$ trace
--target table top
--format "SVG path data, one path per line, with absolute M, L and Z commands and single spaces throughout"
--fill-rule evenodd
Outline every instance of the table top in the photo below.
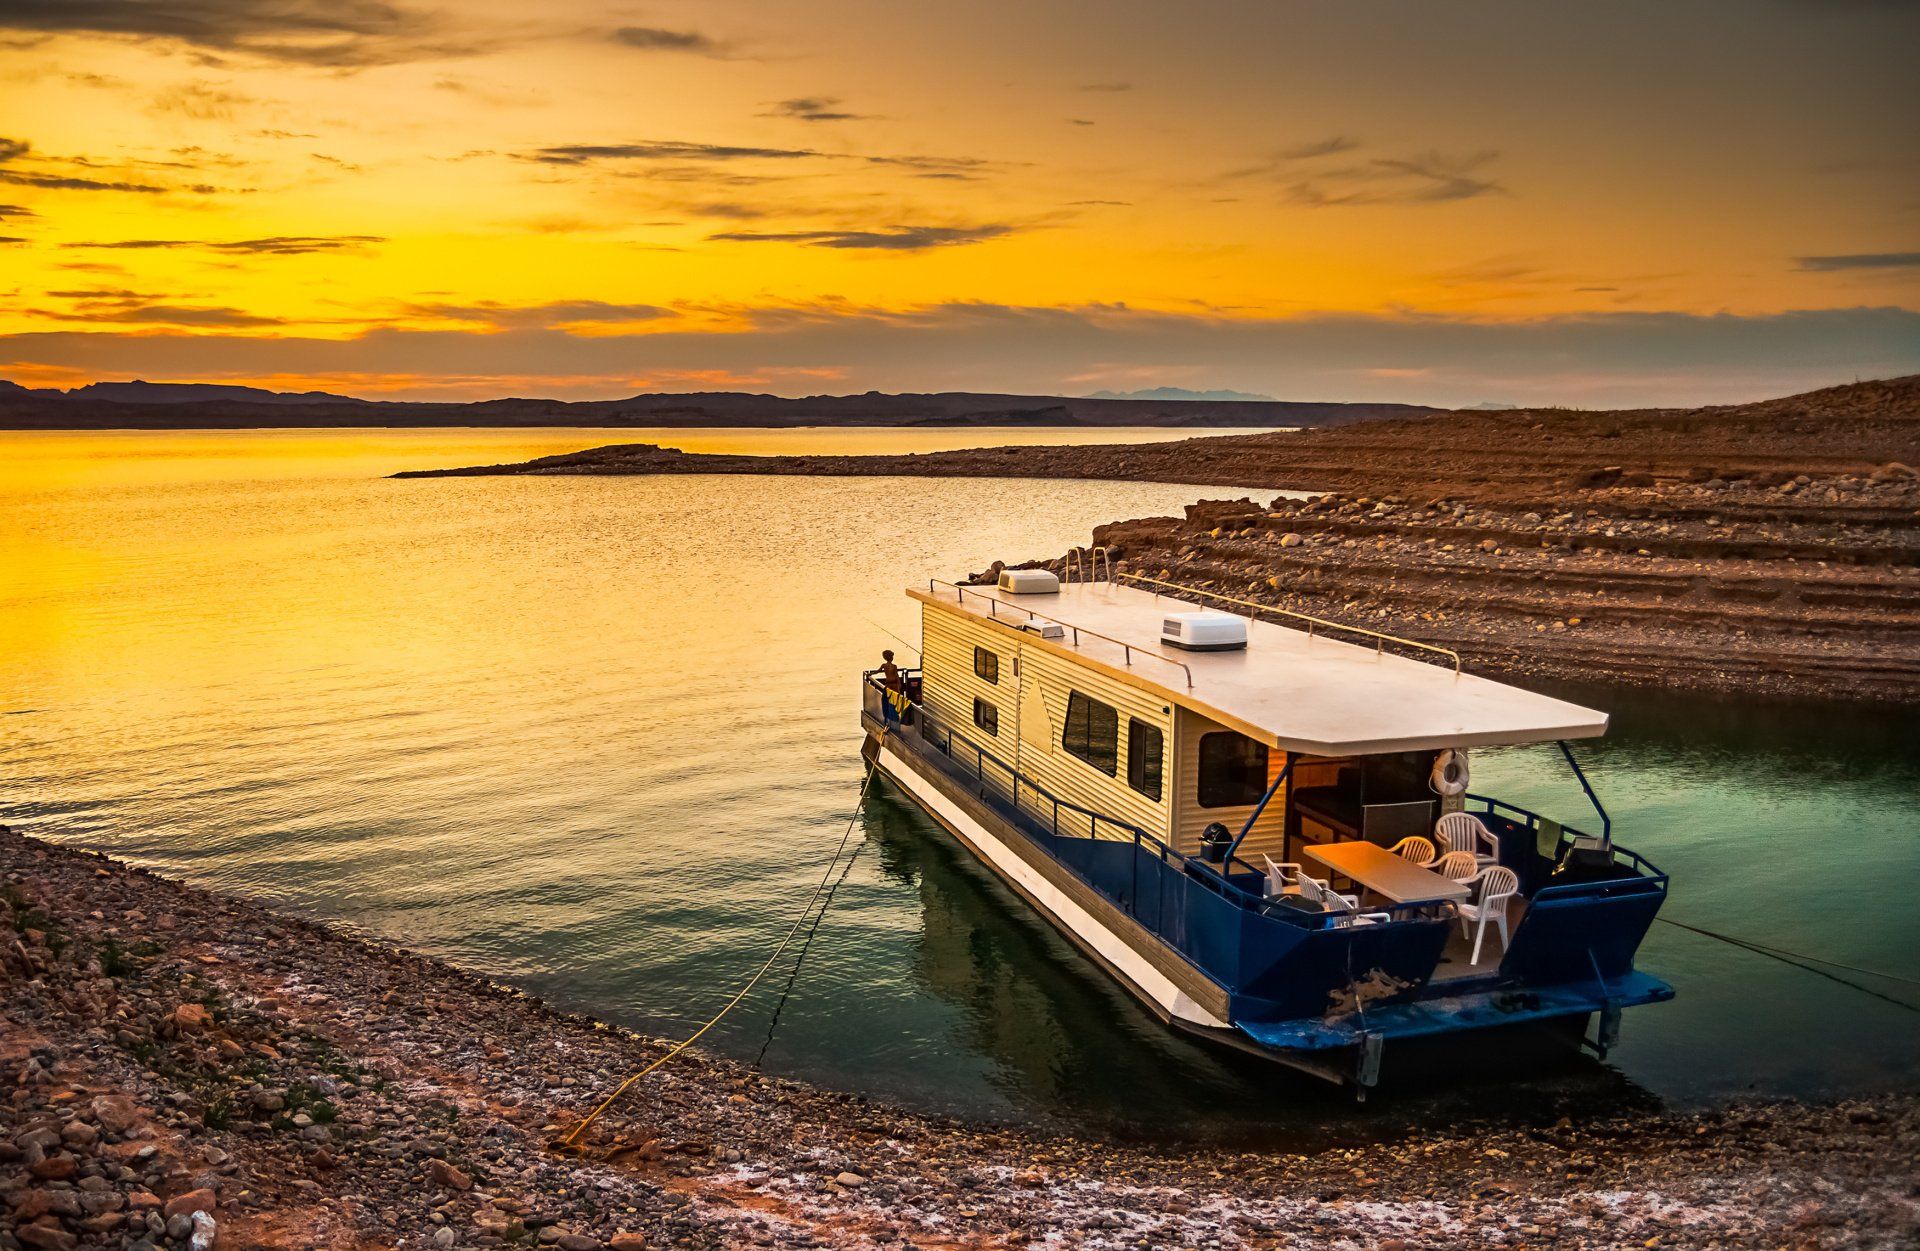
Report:
M 1361 841 L 1348 841 L 1302 847 L 1304 855 L 1396 902 L 1443 900 L 1466 900 L 1471 896 L 1468 887 L 1404 859 L 1372 843 Z

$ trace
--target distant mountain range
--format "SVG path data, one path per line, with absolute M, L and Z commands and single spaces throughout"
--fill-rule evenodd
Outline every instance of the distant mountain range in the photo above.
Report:
M 1169 388 L 1122 397 L 1073 397 L 970 393 L 824 395 L 796 398 L 737 392 L 645 394 L 602 402 L 509 398 L 470 402 L 373 401 L 321 392 L 286 393 L 251 387 L 193 383 L 99 382 L 68 390 L 27 388 L 0 379 L 0 429 L 164 429 L 380 427 L 783 427 L 806 426 L 1038 426 L 1287 427 L 1320 426 L 1441 411 L 1414 405 L 1275 401 L 1264 397 L 1226 398 Z
M 1119 392 L 1104 390 L 1091 393 L 1085 398 L 1100 399 L 1249 402 L 1277 402 L 1275 397 L 1262 394 L 1223 390 L 1198 391 L 1175 387 L 1159 387 L 1128 392 Z

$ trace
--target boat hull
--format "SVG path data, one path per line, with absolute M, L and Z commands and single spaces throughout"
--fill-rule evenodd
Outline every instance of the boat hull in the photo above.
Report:
M 1062 935 L 1162 1021 L 1190 1035 L 1364 1089 L 1376 1081 L 1385 1041 L 1599 1015 L 1602 1045 L 1608 1042 L 1623 1008 L 1672 998 L 1673 991 L 1659 980 L 1637 972 L 1585 982 L 1521 987 L 1494 977 L 1462 983 L 1448 993 L 1367 1006 L 1363 1011 L 1277 1020 L 1248 1020 L 1235 1014 L 1233 994 L 1089 886 L 961 781 L 923 753 L 914 733 L 891 729 L 872 715 L 862 715 L 868 738 L 862 753 L 901 794 L 912 801 Z

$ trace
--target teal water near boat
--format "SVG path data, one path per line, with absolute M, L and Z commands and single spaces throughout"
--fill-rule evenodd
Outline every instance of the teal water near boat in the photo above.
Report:
M 1220 489 L 1095 483 L 755 478 L 382 480 L 389 471 L 553 452 L 553 432 L 260 432 L 203 437 L 0 435 L 0 821 L 305 911 L 430 952 L 627 1025 L 669 1035 L 698 1025 L 763 958 L 819 876 L 860 785 L 852 673 L 919 632 L 902 583 L 1062 549 L 1106 519 L 1168 512 Z M 1636 1010 L 1608 1063 L 1505 1039 L 1408 1069 L 1365 1112 L 1314 1082 L 1178 1040 L 1096 973 L 909 806 L 882 792 L 863 805 L 855 833 L 869 839 L 818 932 L 771 1043 L 767 1028 L 786 970 L 707 1038 L 716 1048 L 784 1074 L 970 1114 L 1295 1143 L 1361 1135 L 1462 1115 L 1547 1115 L 1601 1101 L 1841 1094 L 1910 1085 L 1920 1052 L 1919 987 L 1833 969 L 1885 998 L 1659 923 L 1638 959 L 1681 990 L 1678 1001 Z M 1592 689 L 1554 692 L 1614 711 L 1613 732 L 1578 749 L 1621 839 L 1673 876 L 1665 917 L 1844 963 L 1915 978 L 1920 716 L 1666 698 Z M 1591 812 L 1553 747 L 1475 753 L 1474 788 L 1578 824 Z M 818 435 L 822 450 L 892 450 L 888 432 L 860 431 L 852 448 Z M 752 432 L 727 432 L 729 450 L 752 450 Z M 624 431 L 570 445 L 652 437 Z

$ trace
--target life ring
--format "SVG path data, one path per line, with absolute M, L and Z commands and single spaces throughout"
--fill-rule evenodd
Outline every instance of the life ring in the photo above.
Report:
M 1430 789 L 1444 797 L 1454 797 L 1466 793 L 1469 781 L 1469 770 L 1466 752 L 1455 749 L 1446 749 L 1436 755 L 1430 776 Z

